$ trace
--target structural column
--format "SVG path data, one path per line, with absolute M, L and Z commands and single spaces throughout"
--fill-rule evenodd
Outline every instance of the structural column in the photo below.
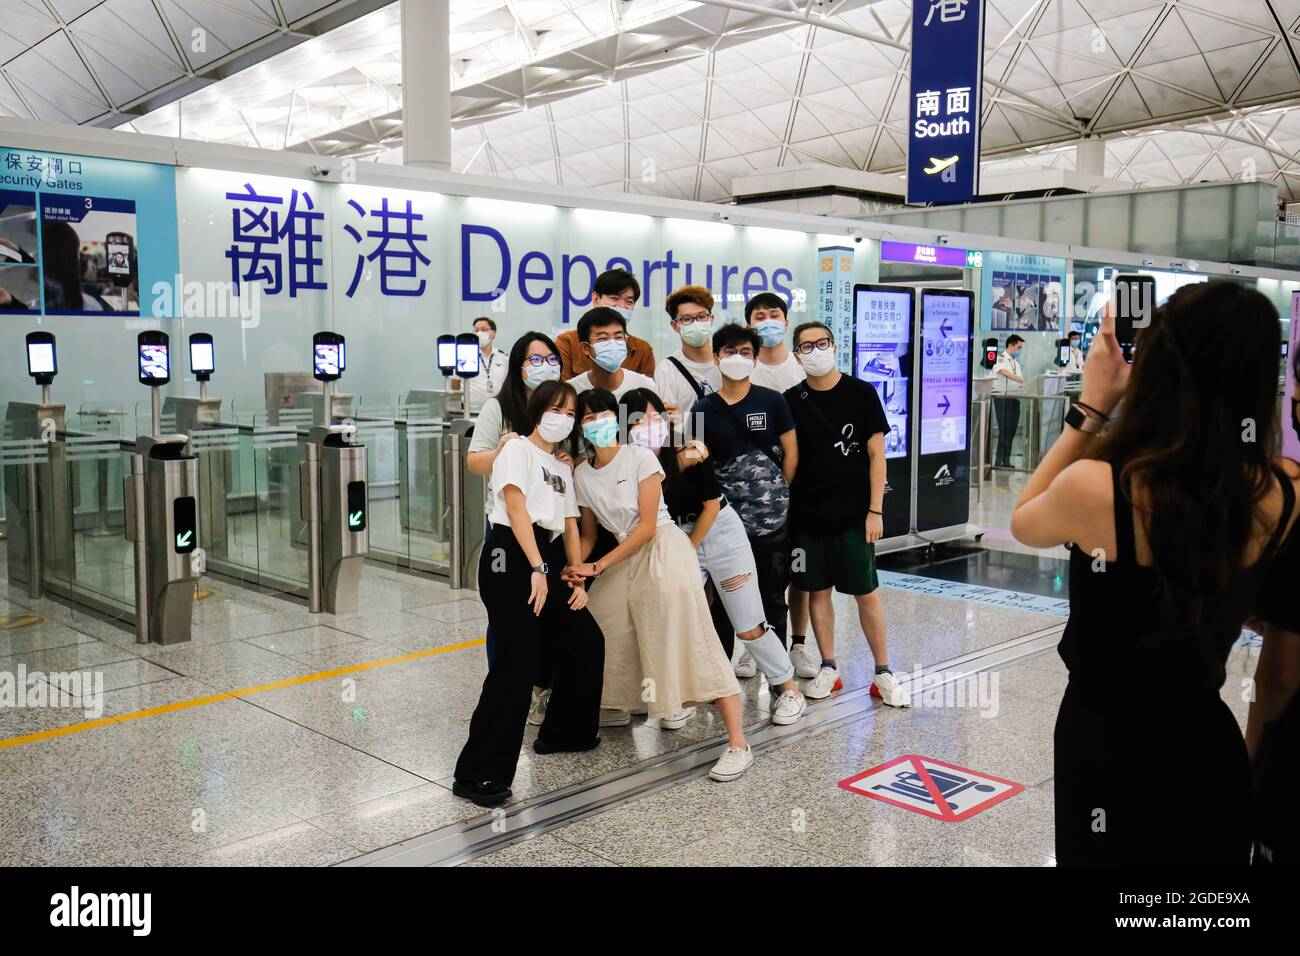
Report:
M 1106 153 L 1104 140 L 1099 137 L 1085 137 L 1076 143 L 1076 172 L 1085 175 L 1100 177 L 1105 176 L 1105 161 Z
M 451 149 L 449 18 L 449 0 L 401 0 L 401 16 L 402 108 L 405 164 L 450 170 Z

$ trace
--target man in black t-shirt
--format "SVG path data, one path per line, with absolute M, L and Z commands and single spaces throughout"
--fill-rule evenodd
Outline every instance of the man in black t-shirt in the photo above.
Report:
M 835 625 L 831 588 L 855 598 L 862 627 L 875 661 L 875 680 L 870 691 L 889 706 L 909 706 L 908 696 L 889 670 L 885 616 L 879 596 L 873 544 L 882 536 L 885 477 L 885 434 L 890 428 L 874 386 L 841 373 L 836 367 L 834 336 L 826 324 L 806 321 L 793 331 L 794 350 L 807 378 L 784 393 L 795 424 L 800 463 L 791 489 L 792 573 L 794 586 L 808 592 L 812 626 L 822 659 L 819 673 L 803 689 L 810 699 L 827 698 L 840 683 L 834 656 Z

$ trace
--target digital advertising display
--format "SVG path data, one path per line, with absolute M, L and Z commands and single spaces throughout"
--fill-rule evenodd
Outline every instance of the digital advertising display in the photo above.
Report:
M 969 419 L 971 396 L 971 356 L 975 293 L 966 290 L 926 289 L 920 291 L 919 422 L 919 444 L 917 464 L 917 531 L 924 531 L 965 525 L 969 518 L 970 460 L 969 447 Z
M 970 300 L 967 296 L 927 293 L 922 295 L 922 328 L 921 453 L 925 454 L 963 450 L 967 442 L 967 408 L 970 384 L 969 344 L 971 332 Z
M 913 349 L 915 302 L 915 290 L 904 286 L 859 284 L 854 286 L 852 353 L 854 376 L 871 384 L 876 390 L 884 409 L 889 428 L 884 437 L 886 464 L 886 501 L 884 520 L 886 538 L 910 532 L 912 443 L 911 398 L 914 375 Z

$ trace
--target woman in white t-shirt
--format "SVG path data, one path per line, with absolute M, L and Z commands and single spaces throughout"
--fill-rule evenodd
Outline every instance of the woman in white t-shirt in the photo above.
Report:
M 570 466 L 557 459 L 554 452 L 573 432 L 577 395 L 568 383 L 546 382 L 534 389 L 525 411 L 528 437 L 511 439 L 497 452 L 492 470 L 493 503 L 479 565 L 478 586 L 492 628 L 498 636 L 497 648 L 454 773 L 453 793 L 486 807 L 508 800 L 529 713 L 530 694 L 539 647 L 550 646 L 554 662 L 551 698 L 533 748 L 538 754 L 587 751 L 597 746 L 605 642 L 587 606 L 583 579 L 562 577 L 563 568 L 577 564 L 582 558 L 578 508 Z
M 669 514 L 662 493 L 663 470 L 653 451 L 620 442 L 619 405 L 610 391 L 595 388 L 579 396 L 578 417 L 583 436 L 593 448 L 592 456 L 577 467 L 575 478 L 580 508 L 583 553 L 587 554 L 594 543 L 598 523 L 617 537 L 618 545 L 594 562 L 580 563 L 565 570 L 568 580 L 599 578 L 592 585 L 590 610 L 605 636 L 605 668 L 601 707 L 621 710 L 643 708 L 666 729 L 681 728 L 694 712 L 691 703 L 715 702 L 728 730 L 728 747 L 709 774 L 715 780 L 734 780 L 754 762 L 743 732 L 739 688 L 730 663 L 717 640 L 704 592 L 696 550 Z

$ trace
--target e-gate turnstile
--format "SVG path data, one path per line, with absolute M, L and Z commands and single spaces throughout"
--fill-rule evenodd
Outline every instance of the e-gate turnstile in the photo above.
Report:
M 6 430 L 13 443 L 8 446 L 5 457 L 5 512 L 7 524 L 7 570 L 9 581 L 24 588 L 31 598 L 44 596 L 46 579 L 69 580 L 71 573 L 72 512 L 65 444 L 61 439 L 65 430 L 65 405 L 49 402 L 49 388 L 45 385 L 41 403 L 9 402 L 6 414 Z

